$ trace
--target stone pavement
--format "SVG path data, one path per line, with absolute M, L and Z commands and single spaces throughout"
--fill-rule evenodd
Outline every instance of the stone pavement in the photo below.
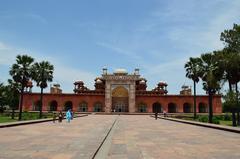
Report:
M 74 119 L 71 123 L 66 123 L 65 119 L 62 123 L 55 123 L 50 122 L 37 124 L 20 126 L 8 128 L 4 128 L 0 129 L 0 159 L 66 159 L 89 159 L 94 153 L 99 146 L 112 124 L 116 116 L 104 116 L 90 115 L 90 116 L 79 118 Z
M 106 158 L 111 159 L 122 159 L 126 158 L 131 159 L 149 159 L 153 158 L 160 159 L 182 159 L 215 159 L 240 159 L 240 134 L 218 130 L 190 125 L 164 120 L 156 120 L 147 115 L 123 115 L 119 116 L 109 115 L 88 115 L 90 116 L 75 119 L 69 124 L 64 121 L 63 123 L 45 123 L 0 129 L 0 159 L 28 159 L 32 158 L 47 159 L 78 159 L 91 158 L 93 154 L 97 149 L 116 118 L 117 120 L 108 138 L 108 143 L 101 148 L 107 150 Z
M 240 135 L 236 133 L 227 132 L 225 131 L 195 126 L 171 121 L 163 120 L 155 120 L 147 116 L 121 116 L 118 120 L 113 134 L 111 146 L 110 150 L 108 154 L 108 158 L 121 159 L 126 159 L 124 158 L 133 159 L 150 159 L 154 158 L 159 159 L 229 159 L 240 159 Z

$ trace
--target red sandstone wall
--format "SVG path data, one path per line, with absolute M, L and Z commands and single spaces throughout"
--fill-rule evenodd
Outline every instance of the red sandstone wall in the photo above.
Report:
M 103 106 L 104 109 L 105 105 L 105 99 L 104 95 L 89 95 L 69 94 L 44 94 L 43 101 L 43 111 L 45 111 L 49 110 L 49 106 L 51 101 L 56 100 L 58 104 L 57 110 L 64 110 L 64 106 L 67 101 L 72 101 L 73 105 L 73 111 L 77 111 L 78 106 L 81 102 L 85 102 L 88 103 L 88 111 L 93 111 L 93 107 L 96 102 L 101 102 Z M 177 112 L 183 112 L 183 107 L 184 103 L 188 103 L 192 106 L 192 110 L 193 112 L 193 96 L 181 95 L 164 95 L 162 96 L 137 96 L 136 99 L 136 110 L 137 112 L 137 107 L 139 103 L 145 103 L 147 106 L 147 112 L 152 112 L 152 106 L 155 102 L 159 102 L 161 104 L 162 108 L 168 112 L 168 103 L 172 103 L 176 104 L 177 108 Z M 40 98 L 40 94 L 36 93 L 32 93 L 30 94 L 26 94 L 24 95 L 23 106 L 23 110 L 33 110 L 33 103 L 39 100 Z M 213 101 L 213 112 L 216 113 L 222 113 L 222 107 L 221 96 L 214 96 Z M 198 107 L 199 103 L 203 103 L 207 105 L 208 105 L 208 96 L 197 96 L 197 112 L 199 111 Z
M 183 111 L 183 107 L 184 103 L 189 103 L 192 107 L 192 112 L 193 110 L 193 96 L 181 95 L 164 95 L 162 96 L 137 96 L 136 99 L 136 105 L 138 105 L 140 103 L 145 103 L 147 106 L 147 112 L 152 112 L 152 105 L 157 102 L 161 104 L 162 108 L 168 112 L 168 105 L 169 103 L 173 103 L 176 104 L 177 108 L 177 112 L 182 113 Z M 214 96 L 213 99 L 213 112 L 216 113 L 222 113 L 222 107 L 221 96 Z M 197 96 L 196 100 L 197 108 L 197 113 L 199 109 L 198 110 L 199 103 L 203 103 L 207 105 L 208 107 L 208 96 Z
M 64 106 L 67 101 L 71 101 L 73 105 L 73 111 L 77 111 L 77 109 L 79 105 L 81 102 L 85 102 L 88 103 L 88 111 L 93 111 L 93 107 L 96 102 L 98 102 L 102 103 L 104 109 L 105 101 L 105 97 L 102 95 L 89 95 L 87 96 L 75 94 L 44 94 L 43 99 L 43 111 L 45 111 L 49 110 L 49 106 L 51 101 L 56 100 L 58 104 L 57 110 L 60 111 L 60 110 L 64 110 Z M 33 110 L 33 103 L 39 100 L 40 98 L 40 94 L 36 93 L 31 93 L 33 94 L 26 94 L 24 95 L 23 104 L 23 109 L 26 110 Z

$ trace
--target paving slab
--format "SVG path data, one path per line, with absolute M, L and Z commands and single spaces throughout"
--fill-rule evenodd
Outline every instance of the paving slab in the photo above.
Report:
M 34 158 L 45 159 L 57 159 L 90 158 L 94 153 L 107 133 L 116 117 L 117 116 L 112 116 L 102 115 L 101 117 L 93 115 L 89 115 L 89 116 L 81 118 L 77 118 L 68 123 L 65 120 L 61 123 L 54 123 L 50 122 L 6 128 L 0 130 L 0 159 L 17 159 L 21 158 L 28 159 Z
M 240 159 L 240 135 L 236 133 L 202 127 L 160 119 L 156 120 L 150 116 L 144 115 L 89 115 L 89 116 L 75 119 L 70 123 L 55 123 L 50 122 L 0 129 L 0 159 L 30 159 L 34 158 L 39 159 L 90 159 L 99 147 L 117 117 L 117 120 L 108 138 L 107 151 L 106 155 L 101 158 L 110 159 L 159 159 L 163 158 L 180 159 L 212 159 L 216 158 L 221 159 Z
M 158 118 L 172 121 L 177 122 L 188 124 L 200 126 L 204 127 L 208 127 L 209 128 L 222 130 L 232 132 L 239 133 L 240 135 L 240 127 L 236 127 L 221 125 L 210 123 L 205 123 L 197 121 L 186 120 L 174 118 L 168 117 L 159 116 Z M 154 117 L 153 115 L 152 117 Z
M 116 125 L 114 132 L 112 136 L 111 147 L 107 157 L 110 159 L 115 158 L 142 159 L 140 158 L 148 159 L 153 158 L 159 159 L 163 158 L 180 159 L 211 159 L 216 158 L 221 159 L 225 159 L 229 158 L 234 159 L 240 159 L 240 135 L 235 133 L 191 125 L 159 119 L 160 120 L 156 120 L 149 116 L 120 116 Z

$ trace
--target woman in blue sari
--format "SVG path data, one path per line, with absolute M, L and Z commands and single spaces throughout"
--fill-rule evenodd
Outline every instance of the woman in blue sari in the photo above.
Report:
M 71 110 L 69 109 L 66 114 L 66 118 L 68 123 L 70 123 L 70 121 L 72 117 Z

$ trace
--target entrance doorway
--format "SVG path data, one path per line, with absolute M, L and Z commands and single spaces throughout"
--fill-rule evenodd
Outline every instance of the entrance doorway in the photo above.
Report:
M 116 101 L 114 105 L 114 108 L 116 112 L 128 112 L 128 108 L 126 104 L 126 102 L 122 101 Z
M 128 109 L 128 91 L 125 87 L 121 86 L 119 86 L 114 89 L 113 88 L 112 95 L 112 111 L 119 112 L 126 112 L 130 111 Z
M 162 113 L 162 107 L 160 103 L 156 102 L 157 103 L 153 103 L 152 108 L 153 113 L 157 113 L 155 112 L 159 113 Z
M 183 112 L 186 113 L 192 113 L 192 109 L 190 104 L 188 103 L 184 103 L 183 108 Z
M 52 100 L 54 101 L 51 101 L 50 105 L 50 109 L 48 110 L 53 111 L 57 111 L 57 108 L 58 104 L 56 100 Z
M 71 109 L 72 110 L 73 109 L 73 105 L 71 101 L 67 101 L 64 106 L 64 111 L 67 111 Z

